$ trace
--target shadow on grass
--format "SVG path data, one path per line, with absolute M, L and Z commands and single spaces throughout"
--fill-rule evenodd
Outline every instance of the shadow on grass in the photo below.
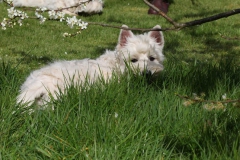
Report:
M 233 46 L 237 46 L 239 45 L 239 41 L 235 40 L 229 40 L 222 38 L 220 34 L 218 32 L 210 30 L 205 30 L 201 31 L 196 28 L 194 30 L 194 28 L 192 29 L 187 30 L 183 30 L 187 36 L 188 33 L 189 34 L 193 37 L 197 39 L 203 37 L 205 40 L 204 44 L 205 42 L 206 47 L 212 47 L 212 46 L 216 49 L 220 50 L 221 51 L 223 49 L 227 51 L 231 50 L 232 48 Z M 231 48 L 229 48 L 230 46 Z
M 240 55 L 238 52 L 239 40 L 229 40 L 222 37 L 221 36 L 217 31 L 207 30 L 202 30 L 197 28 L 193 28 L 191 29 L 181 30 L 186 34 L 184 35 L 188 35 L 191 40 L 192 38 L 192 44 L 185 44 L 183 48 L 184 40 L 177 34 L 175 34 L 174 37 L 169 39 L 164 50 L 165 50 L 167 54 L 165 55 L 168 57 L 174 55 L 174 57 L 179 59 L 179 61 L 184 61 L 192 63 L 193 62 L 197 59 L 201 61 L 213 61 L 217 62 L 222 60 L 220 59 L 235 59 L 233 58 L 239 59 Z
M 20 58 L 21 63 L 23 63 L 27 64 L 35 62 L 38 63 L 42 63 L 46 64 L 52 62 L 51 58 L 46 56 L 39 56 L 41 57 L 34 55 L 30 55 L 30 54 L 23 51 L 15 51 L 13 52 L 21 55 L 21 60 Z
M 234 51 L 234 47 L 237 46 L 237 43 L 240 43 L 233 40 L 229 41 L 227 40 L 223 41 L 219 40 L 222 38 L 219 36 L 219 39 L 218 39 L 211 37 L 207 39 L 206 38 L 205 45 L 208 48 L 206 49 L 211 51 L 212 50 L 216 52 L 220 52 L 223 51 L 228 52 L 232 52 Z
M 117 42 L 113 42 L 111 43 L 104 43 L 103 45 L 95 46 L 94 46 L 91 44 L 85 45 L 88 47 L 93 49 L 93 51 L 91 51 L 91 55 L 94 55 L 90 57 L 96 57 L 96 58 L 104 54 L 106 50 L 114 51 L 115 47 Z
M 209 153 L 213 152 L 218 152 L 222 154 L 227 154 L 232 152 L 236 152 L 236 156 L 238 151 L 239 146 L 238 141 L 239 137 L 238 133 L 240 128 L 240 124 L 238 123 L 239 119 L 239 109 L 235 107 L 228 110 L 224 112 L 218 111 L 205 112 L 205 116 L 202 120 L 200 117 L 200 123 L 188 121 L 198 127 L 198 132 L 194 131 L 189 133 L 187 128 L 178 128 L 177 134 L 173 133 L 166 134 L 164 140 L 164 147 L 173 148 L 173 152 L 176 154 L 182 154 L 191 159 L 194 159 L 194 156 L 199 158 L 202 156 L 203 150 L 208 150 Z M 218 120 L 217 124 L 214 124 L 214 121 Z M 235 114 L 232 112 L 236 112 Z
M 184 64 L 181 62 L 173 60 L 169 60 L 165 66 L 165 71 L 158 77 L 157 82 L 153 82 L 153 84 L 159 86 L 155 89 L 166 87 L 166 89 L 173 89 L 170 87 L 176 86 L 176 92 L 178 88 L 184 88 L 192 93 L 198 93 L 196 94 L 205 93 L 207 97 L 208 95 L 217 91 L 219 87 L 226 91 L 233 90 L 236 86 L 240 84 L 240 69 L 238 64 L 234 58 L 230 58 L 228 59 L 224 59 L 218 63 L 202 62 L 196 61 L 195 64 L 191 63 L 192 64 Z

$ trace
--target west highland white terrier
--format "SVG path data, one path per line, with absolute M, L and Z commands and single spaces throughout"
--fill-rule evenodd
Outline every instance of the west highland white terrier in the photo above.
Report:
M 62 11 L 68 14 L 72 15 L 76 15 L 79 13 L 86 13 L 91 14 L 98 13 L 102 12 L 103 8 L 103 1 L 101 0 L 13 0 L 13 6 L 16 7 L 44 7 L 50 10 L 56 10 L 63 9 Z
M 132 31 L 128 30 L 126 25 L 122 25 L 125 29 L 121 29 L 120 34 L 118 39 L 118 43 L 114 51 L 106 50 L 105 53 L 95 60 L 91 59 L 87 59 L 67 61 L 58 61 L 51 64 L 38 70 L 33 71 L 23 84 L 20 90 L 20 94 L 17 98 L 17 103 L 28 103 L 29 106 L 34 102 L 39 105 L 43 105 L 50 100 L 50 96 L 56 99 L 59 91 L 64 92 L 65 88 L 71 83 L 74 85 L 82 84 L 87 81 L 91 84 L 97 81 L 101 76 L 107 83 L 111 78 L 113 73 L 122 74 L 129 68 L 135 72 L 157 74 L 163 70 L 163 64 L 164 56 L 162 52 L 164 45 L 164 39 L 162 31 L 150 31 L 146 33 L 139 35 L 134 35 Z M 152 29 L 160 29 L 159 24 Z

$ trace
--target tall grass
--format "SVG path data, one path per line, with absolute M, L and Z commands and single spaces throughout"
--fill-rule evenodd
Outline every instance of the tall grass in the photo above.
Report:
M 170 60 L 166 66 L 166 70 L 159 78 L 149 80 L 145 77 L 132 75 L 123 76 L 118 79 L 113 79 L 109 84 L 97 83 L 87 89 L 74 87 L 70 87 L 66 95 L 59 95 L 59 100 L 52 101 L 48 106 L 54 106 L 55 110 L 48 109 L 44 110 L 37 110 L 33 113 L 29 115 L 24 108 L 17 110 L 14 101 L 15 96 L 8 94 L 4 95 L 1 102 L 1 157 L 4 159 L 13 159 L 17 158 L 24 159 L 46 159 L 50 158 L 55 159 L 141 159 L 157 159 L 164 158 L 169 159 L 173 158 L 182 159 L 237 159 L 239 155 L 239 131 L 240 127 L 239 122 L 239 104 L 228 103 L 221 109 L 206 110 L 203 106 L 209 103 L 198 103 L 187 106 L 183 105 L 185 100 L 176 96 L 176 93 L 184 95 L 193 93 L 202 87 L 206 95 L 205 99 L 220 101 L 223 94 L 226 92 L 228 97 L 234 99 L 239 97 L 239 77 L 234 75 L 239 74 L 240 69 L 233 64 L 224 63 L 220 66 L 212 65 L 205 65 L 198 63 L 192 66 L 176 65 L 176 62 Z M 6 93 L 12 93 L 16 94 L 16 80 L 18 76 L 17 69 L 2 65 L 1 69 L 7 70 L 7 75 L 11 75 L 2 89 Z M 209 85 L 202 82 L 208 72 L 223 75 L 223 78 L 216 78 L 214 74 L 209 74 L 208 79 L 216 79 L 215 85 L 209 80 Z M 1 83 L 5 83 L 7 79 L 1 78 Z M 199 84 L 195 91 L 195 84 Z
M 75 59 L 88 57 L 94 58 L 102 54 L 107 47 L 113 49 L 116 44 L 119 30 L 95 26 L 91 26 L 80 35 L 74 38 L 63 38 L 61 34 L 66 31 L 73 32 L 67 27 L 57 22 L 49 22 L 40 26 L 37 21 L 29 20 L 24 26 L 0 31 L 0 55 L 1 59 L 0 70 L 0 159 L 225 159 L 239 159 L 240 151 L 240 116 L 239 103 L 220 103 L 225 93 L 228 99 L 239 99 L 240 94 L 239 41 L 230 41 L 220 37 L 220 33 L 230 37 L 240 35 L 238 15 L 223 20 L 176 32 L 164 32 L 166 44 L 164 51 L 166 56 L 165 69 L 158 77 L 137 76 L 130 73 L 114 79 L 106 84 L 101 82 L 88 86 L 70 87 L 65 95 L 59 95 L 59 99 L 50 102 L 48 110 L 37 110 L 29 115 L 26 109 L 16 104 L 16 98 L 20 86 L 30 71 L 56 59 Z M 80 17 L 86 21 L 96 21 L 120 25 L 126 24 L 132 27 L 152 27 L 160 23 L 164 28 L 170 25 L 159 16 L 150 16 L 146 14 L 148 8 L 141 1 L 122 1 L 106 0 L 103 14 L 89 17 Z M 227 2 L 223 1 L 197 1 L 193 6 L 188 0 L 174 1 L 168 14 L 178 21 L 184 21 L 209 15 L 219 11 L 223 11 L 239 7 L 240 3 L 233 0 Z M 197 97 L 206 100 L 213 100 L 217 103 L 203 102 L 186 104 L 191 99 L 182 99 L 176 95 L 188 96 L 193 99 Z M 0 19 L 6 16 L 6 6 L 1 3 Z M 50 110 L 53 105 L 55 110 Z M 211 106 L 210 110 L 207 106 Z

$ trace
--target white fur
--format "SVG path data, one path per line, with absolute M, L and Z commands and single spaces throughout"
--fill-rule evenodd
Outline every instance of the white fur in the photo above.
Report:
M 118 43 L 116 47 L 115 51 L 111 51 L 107 50 L 104 54 L 95 60 L 91 59 L 87 59 L 67 61 L 58 61 L 51 64 L 38 70 L 32 72 L 21 87 L 20 94 L 17 98 L 17 103 L 28 103 L 28 105 L 32 104 L 35 101 L 37 104 L 42 105 L 51 98 L 49 97 L 50 93 L 56 99 L 56 93 L 59 93 L 59 89 L 63 92 L 67 85 L 73 83 L 76 85 L 83 84 L 87 79 L 90 84 L 96 81 L 100 77 L 107 81 L 111 78 L 113 72 L 120 74 L 124 73 L 126 69 L 126 64 L 130 64 L 129 65 L 133 70 L 139 72 L 148 71 L 152 73 L 158 73 L 163 70 L 163 64 L 162 64 L 164 57 L 162 53 L 163 48 L 164 44 L 164 40 L 162 32 L 156 31 L 151 31 L 147 33 L 140 35 L 134 35 L 131 31 L 127 30 L 121 30 L 119 37 Z M 161 28 L 158 25 L 153 28 Z M 127 28 L 124 24 L 123 26 Z
M 56 10 L 64 8 L 67 8 L 69 9 L 64 9 L 63 12 L 64 12 L 71 15 L 75 15 L 79 13 L 83 12 L 91 14 L 94 13 L 98 13 L 102 12 L 103 8 L 103 4 L 102 0 L 13 0 L 13 6 L 16 7 L 45 7 L 50 10 Z M 72 8 L 68 8 L 69 7 L 73 7 Z

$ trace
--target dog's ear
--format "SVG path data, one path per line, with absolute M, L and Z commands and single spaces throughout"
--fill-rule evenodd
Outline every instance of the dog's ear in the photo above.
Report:
M 118 41 L 118 45 L 120 45 L 120 47 L 121 47 L 125 46 L 127 42 L 127 38 L 130 37 L 132 37 L 134 35 L 131 30 L 127 30 L 121 29 Z M 123 26 L 122 27 L 127 28 L 129 27 L 125 25 L 121 25 Z
M 163 33 L 160 31 L 151 31 L 147 34 L 151 37 L 154 38 L 156 42 L 160 45 L 164 45 L 164 40 Z M 153 26 L 153 29 L 160 29 L 162 28 L 158 25 L 157 24 L 154 28 Z

